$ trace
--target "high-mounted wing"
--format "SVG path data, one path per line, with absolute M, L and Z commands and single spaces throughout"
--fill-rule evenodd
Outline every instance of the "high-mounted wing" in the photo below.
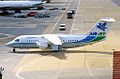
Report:
M 45 34 L 42 36 L 50 42 L 54 44 L 55 45 L 62 45 L 62 43 L 59 37 L 55 35 L 49 34 Z

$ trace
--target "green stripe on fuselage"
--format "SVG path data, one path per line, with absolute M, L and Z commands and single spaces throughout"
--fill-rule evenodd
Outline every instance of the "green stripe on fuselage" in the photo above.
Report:
M 96 42 L 104 39 L 106 37 L 104 36 L 98 36 L 93 40 L 89 42 Z
M 100 41 L 104 39 L 106 36 L 96 36 L 96 38 L 89 41 L 83 42 L 70 42 L 64 43 L 62 47 L 72 47 L 73 46 L 74 47 L 79 46 L 83 46 L 92 44 Z

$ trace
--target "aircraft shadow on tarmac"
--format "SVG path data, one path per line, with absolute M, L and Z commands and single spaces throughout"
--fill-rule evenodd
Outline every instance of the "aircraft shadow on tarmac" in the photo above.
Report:
M 112 52 L 98 51 L 90 51 L 76 50 L 60 50 L 59 52 L 47 51 L 23 51 L 11 52 L 12 53 L 25 54 L 38 54 L 44 56 L 53 56 L 59 59 L 64 59 L 64 60 L 68 58 L 66 57 L 65 54 L 70 53 L 92 53 L 90 54 L 94 53 L 103 54 L 112 55 Z

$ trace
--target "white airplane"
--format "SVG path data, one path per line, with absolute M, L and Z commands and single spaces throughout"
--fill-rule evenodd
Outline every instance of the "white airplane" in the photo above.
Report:
M 12 47 L 13 48 L 13 52 L 15 52 L 15 48 L 22 48 L 20 49 L 27 48 L 39 48 L 43 49 L 42 48 L 46 49 L 47 48 L 52 49 L 52 51 L 59 51 L 59 49 L 63 47 L 63 48 L 74 47 L 80 46 L 91 45 L 94 43 L 101 42 L 99 41 L 104 41 L 106 38 L 106 36 L 108 32 L 109 27 L 113 21 L 114 22 L 116 21 L 112 18 L 103 18 L 105 19 L 100 19 L 95 25 L 93 29 L 89 32 L 85 34 L 76 35 L 56 34 L 50 34 L 34 35 L 22 35 L 17 37 L 12 41 L 6 44 L 8 47 Z
M 21 12 L 21 10 L 30 9 L 31 8 L 38 7 L 39 9 L 39 5 L 45 4 L 47 2 L 45 1 L 0 1 L 0 10 L 4 12 L 2 13 L 7 13 L 7 10 L 15 10 L 15 12 Z

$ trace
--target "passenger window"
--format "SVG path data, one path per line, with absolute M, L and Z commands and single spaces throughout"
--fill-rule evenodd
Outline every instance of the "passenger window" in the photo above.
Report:
M 19 42 L 19 39 L 14 40 L 17 42 Z

